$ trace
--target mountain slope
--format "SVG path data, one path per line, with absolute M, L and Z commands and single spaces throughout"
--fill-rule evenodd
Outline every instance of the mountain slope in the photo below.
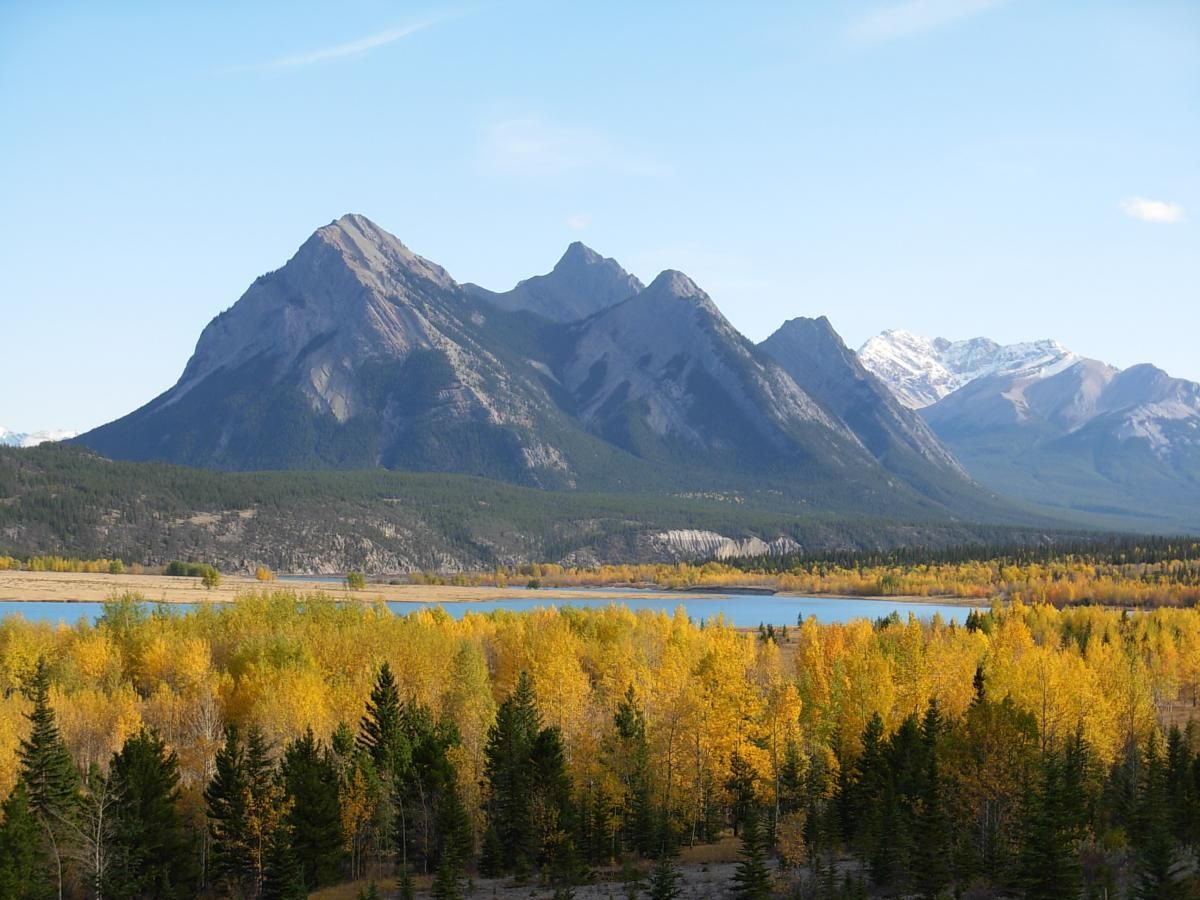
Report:
M 995 351 L 973 368 L 961 366 L 960 377 L 972 374 L 961 386 L 920 410 L 932 429 L 976 478 L 999 493 L 1039 505 L 1051 513 L 1110 528 L 1200 531 L 1200 385 L 1171 377 L 1153 366 L 1141 365 L 1122 371 L 1102 362 L 1056 351 L 1057 343 L 1045 341 Z M 888 344 L 895 366 L 880 368 L 878 343 L 870 364 L 900 380 L 895 389 L 912 397 L 917 393 L 906 373 L 925 371 L 927 341 L 901 342 L 891 339 Z M 906 356 L 905 343 L 917 348 Z
M 919 414 L 901 404 L 883 382 L 865 368 L 855 353 L 847 348 L 826 317 L 789 319 L 759 347 L 776 360 L 808 394 L 816 399 L 858 437 L 859 441 L 887 470 L 916 486 L 923 494 L 951 502 L 969 497 L 979 500 L 965 470 L 936 437 Z
M 580 320 L 622 301 L 641 291 L 644 286 L 636 277 L 628 273 L 613 259 L 603 257 L 578 241 L 571 244 L 550 273 L 523 280 L 508 292 L 497 293 L 475 285 L 463 285 L 467 290 L 497 307 L 510 311 L 525 310 L 555 322 L 568 322 Z

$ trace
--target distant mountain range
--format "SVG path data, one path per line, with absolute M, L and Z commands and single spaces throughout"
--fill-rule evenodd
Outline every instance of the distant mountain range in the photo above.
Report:
M 825 318 L 794 318 L 757 346 L 738 332 L 706 293 L 682 272 L 665 270 L 648 285 L 581 243 L 572 243 L 552 270 L 501 292 L 461 283 L 361 215 L 347 215 L 315 231 L 283 267 L 258 278 L 233 306 L 208 323 L 177 384 L 144 407 L 75 439 L 107 457 L 232 471 L 377 469 L 463 474 L 552 491 L 718 497 L 790 515 L 831 515 L 901 522 L 970 522 L 1051 528 L 1064 522 L 1121 529 L 1200 530 L 1200 405 L 1197 386 L 1144 366 L 1122 372 L 1072 353 L 1054 341 L 1004 346 L 983 338 L 959 343 L 885 331 L 854 354 Z M 686 532 L 690 522 L 661 523 Z
M 1051 341 L 1002 346 L 983 338 L 958 342 L 930 340 L 901 331 L 888 331 L 868 341 L 858 353 L 864 365 L 882 379 L 907 406 L 919 410 L 934 432 L 975 478 L 995 490 L 1050 510 L 1114 528 L 1149 528 L 1157 530 L 1200 530 L 1200 385 L 1170 376 L 1151 365 L 1137 365 L 1124 370 L 1076 354 Z
M 553 270 L 501 294 L 462 284 L 362 216 L 349 215 L 317 230 L 282 268 L 257 279 L 240 299 L 206 327 L 177 385 L 142 408 L 77 440 L 114 459 L 163 461 L 219 469 L 381 468 L 466 473 L 542 488 L 602 491 L 731 491 L 789 502 L 793 508 L 916 519 L 955 517 L 1012 521 L 1022 517 L 974 483 L 916 415 L 903 407 L 843 344 L 826 320 L 795 320 L 759 347 L 738 333 L 704 291 L 681 272 L 664 271 L 646 287 L 618 265 L 578 243 L 571 245 Z
M 62 429 L 51 429 L 32 432 L 16 432 L 0 427 L 0 445 L 19 447 L 33 447 L 45 442 L 53 442 L 66 440 L 75 437 L 76 432 Z

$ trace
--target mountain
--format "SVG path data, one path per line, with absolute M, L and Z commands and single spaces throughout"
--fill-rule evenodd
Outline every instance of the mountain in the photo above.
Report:
M 824 339 L 830 347 L 785 365 L 738 333 L 704 292 L 682 273 L 667 270 L 645 288 L 614 262 L 574 243 L 552 271 L 501 295 L 463 284 L 362 216 L 348 215 L 317 230 L 282 268 L 258 278 L 235 304 L 206 326 L 177 384 L 137 411 L 82 436 L 77 441 L 113 459 L 161 462 L 228 470 L 376 468 L 463 473 L 548 489 L 653 492 L 727 492 L 811 510 L 917 519 L 973 516 L 1020 520 L 966 478 L 913 418 L 894 408 L 874 409 L 889 398 L 871 385 L 857 398 L 847 385 L 862 376 L 830 327 Z M 553 301 L 554 318 L 540 314 Z
M 31 432 L 14 432 L 0 426 L 0 446 L 31 447 L 46 442 L 55 442 L 67 440 L 75 436 L 76 432 L 59 429 L 50 429 Z
M 997 492 L 1038 505 L 1052 514 L 1111 528 L 1194 532 L 1200 529 L 1200 385 L 1173 377 L 1151 365 L 1138 365 L 1124 370 L 1064 351 L 1053 340 L 990 350 L 977 366 L 960 366 L 958 371 L 975 375 L 920 411 L 932 429 L 974 477 Z M 948 342 L 896 339 L 894 333 L 884 333 L 864 362 L 884 378 L 899 378 L 894 390 L 911 398 L 917 393 L 909 373 L 930 371 L 928 349 Z M 979 338 L 977 346 L 996 345 Z
M 881 379 L 907 407 L 918 409 L 928 406 L 978 378 L 993 376 L 1049 375 L 1064 368 L 1079 357 L 1053 340 L 1002 345 L 983 337 L 954 342 L 941 338 L 929 339 L 901 330 L 887 330 L 865 342 L 858 354 L 862 364 Z
M 582 319 L 622 301 L 641 291 L 644 286 L 636 277 L 628 273 L 613 259 L 603 257 L 577 240 L 572 243 L 550 273 L 523 280 L 508 292 L 497 293 L 472 284 L 463 285 L 468 291 L 502 309 L 510 311 L 524 310 L 538 314 L 554 322 L 569 322 Z
M 540 383 L 542 375 L 497 343 L 491 318 L 506 315 L 471 297 L 439 266 L 424 259 L 361 215 L 348 215 L 316 231 L 283 268 L 258 278 L 234 306 L 206 326 L 178 383 L 138 411 L 80 437 L 81 442 L 113 458 L 164 461 L 222 469 L 266 469 L 383 467 L 466 472 L 541 486 L 570 486 L 576 476 L 557 438 L 577 430 L 555 406 Z
M 847 347 L 826 317 L 789 319 L 759 347 L 777 361 L 802 389 L 821 400 L 826 408 L 857 437 L 868 452 L 892 473 L 917 486 L 924 495 L 950 498 L 963 493 L 968 476 L 953 455 L 944 447 L 919 414 L 900 403 L 887 385 L 865 367 L 857 355 Z

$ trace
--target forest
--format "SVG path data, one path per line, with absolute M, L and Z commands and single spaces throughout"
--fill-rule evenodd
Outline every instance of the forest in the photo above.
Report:
M 267 589 L 182 614 L 129 596 L 111 602 L 98 622 L 55 627 L 7 617 L 0 632 L 0 897 L 301 897 L 321 886 L 358 879 L 375 896 L 465 897 L 477 879 L 501 878 L 529 885 L 533 896 L 566 897 L 615 866 L 643 865 L 649 875 L 636 896 L 679 897 L 680 852 L 733 837 L 741 849 L 727 895 L 748 898 L 877 896 L 1186 897 L 1197 891 L 1194 852 L 1200 833 L 1200 762 L 1193 720 L 1200 691 L 1200 612 L 1190 608 L 1133 612 L 1015 602 L 973 612 L 965 624 L 895 618 L 746 633 L 714 621 L 613 608 L 449 616 L 438 608 L 394 616 L 385 606 Z

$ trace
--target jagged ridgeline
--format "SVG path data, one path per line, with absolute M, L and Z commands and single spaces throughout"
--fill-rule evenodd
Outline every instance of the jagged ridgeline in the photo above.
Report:
M 903 407 L 858 362 L 825 320 L 796 320 L 761 347 L 739 334 L 704 291 L 682 273 L 667 270 L 646 286 L 615 262 L 574 243 L 550 273 L 525 280 L 504 294 L 462 284 L 362 216 L 348 215 L 316 231 L 285 266 L 257 279 L 240 299 L 206 327 L 177 384 L 139 410 L 77 439 L 107 457 L 227 470 L 372 469 L 459 473 L 544 489 L 628 493 L 723 492 L 749 503 L 797 514 L 823 512 L 909 521 L 958 520 L 1029 523 L 1030 517 L 1008 507 L 970 480 L 915 413 Z

